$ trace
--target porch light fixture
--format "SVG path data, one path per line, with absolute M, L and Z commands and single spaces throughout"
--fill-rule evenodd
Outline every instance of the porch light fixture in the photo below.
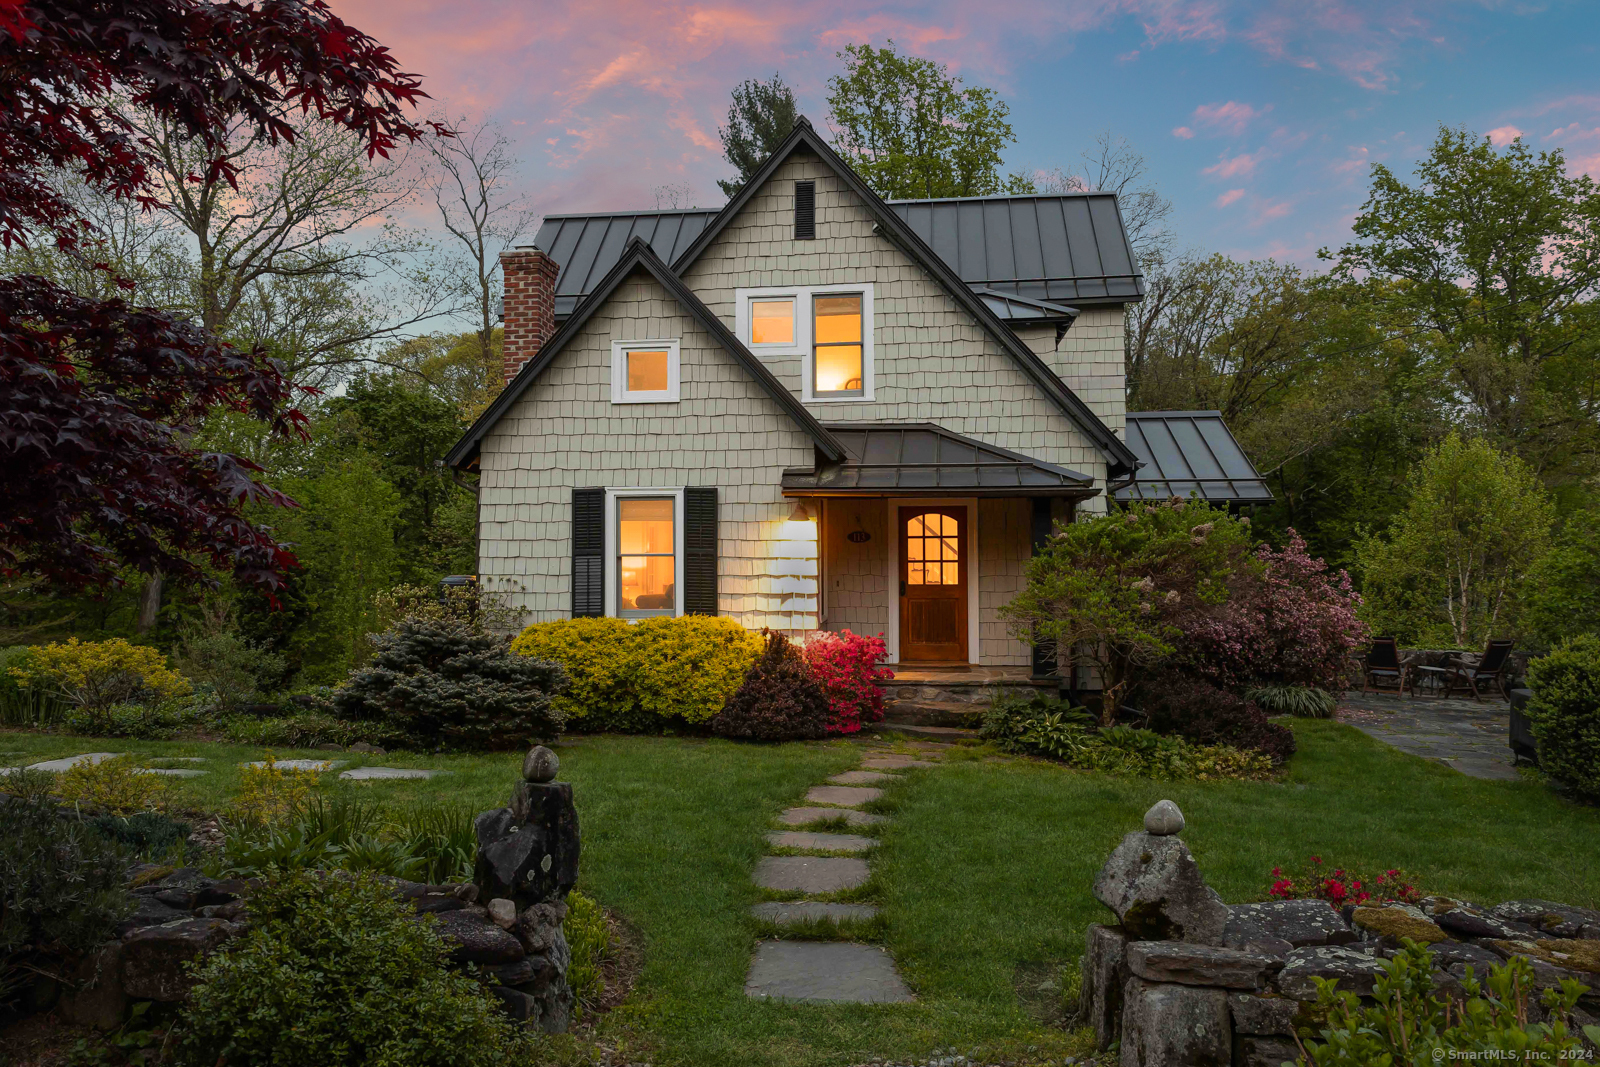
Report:
M 808 522 L 812 521 L 812 517 L 802 501 L 797 500 L 793 509 L 788 518 L 788 522 Z

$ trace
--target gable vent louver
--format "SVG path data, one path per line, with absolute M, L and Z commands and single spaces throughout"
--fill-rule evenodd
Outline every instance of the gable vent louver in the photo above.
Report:
M 815 240 L 815 181 L 797 181 L 795 185 L 795 240 Z

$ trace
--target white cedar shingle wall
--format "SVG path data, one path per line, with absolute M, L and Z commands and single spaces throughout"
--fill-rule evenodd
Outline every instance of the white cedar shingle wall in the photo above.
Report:
M 586 486 L 633 487 L 717 486 L 719 490 L 719 608 L 751 628 L 814 629 L 815 613 L 797 617 L 778 610 L 793 594 L 777 592 L 768 553 L 793 505 L 780 496 L 782 469 L 812 465 L 812 441 L 654 279 L 640 271 L 622 285 L 483 440 L 481 452 L 481 569 L 486 588 L 506 591 L 531 623 L 570 615 L 571 488 Z M 611 405 L 610 400 L 611 340 L 681 338 L 681 401 L 673 404 Z
M 1031 651 L 1028 645 L 1011 637 L 1004 622 L 997 614 L 999 608 L 1020 592 L 1025 583 L 1024 569 L 1031 554 L 1031 527 L 1032 505 L 1030 499 L 984 499 L 979 501 L 979 632 L 982 661 L 985 665 L 1031 665 Z
M 832 497 L 823 503 L 826 515 L 824 554 L 827 586 L 823 591 L 826 629 L 837 632 L 847 629 L 858 634 L 875 636 L 888 632 L 890 603 L 896 599 L 891 593 L 888 577 L 888 550 L 887 509 L 882 498 L 856 500 Z M 860 544 L 849 541 L 847 535 L 857 529 L 868 532 L 870 540 Z
M 1085 403 L 1119 437 L 1124 436 L 1126 403 L 1124 335 L 1124 312 L 1121 306 L 1085 308 L 1067 331 L 1058 347 L 1055 342 L 1056 326 L 1013 326 L 1014 331 Z
M 1102 455 L 962 307 L 914 261 L 873 230 L 874 219 L 863 205 L 821 161 L 800 152 L 783 165 L 684 274 L 688 286 L 732 329 L 735 322 L 735 289 L 746 287 L 875 283 L 875 401 L 813 404 L 809 409 L 822 421 L 934 422 L 947 429 L 1092 475 L 1102 487 L 1106 470 Z M 817 237 L 813 242 L 793 240 L 793 182 L 806 179 L 816 181 Z M 767 365 L 796 396 L 801 392 L 799 357 L 766 356 Z M 1088 501 L 1085 510 L 1104 510 L 1103 500 Z

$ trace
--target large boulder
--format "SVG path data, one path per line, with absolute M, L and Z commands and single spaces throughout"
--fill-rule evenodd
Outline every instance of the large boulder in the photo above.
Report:
M 130 1000 L 122 987 L 120 974 L 121 942 L 111 941 L 102 945 L 79 962 L 70 987 L 59 1002 L 59 1009 L 67 1022 L 108 1031 L 120 1027 Z
M 1376 977 L 1386 971 L 1386 961 L 1372 952 L 1375 943 L 1360 947 L 1324 946 L 1297 948 L 1290 953 L 1274 982 L 1279 992 L 1294 999 L 1313 1001 L 1317 998 L 1318 990 L 1313 978 L 1336 979 L 1340 990 L 1367 996 L 1373 994 Z
M 1176 941 L 1130 942 L 1126 949 L 1127 968 L 1131 974 L 1152 982 L 1246 990 L 1262 989 L 1269 973 L 1280 968 L 1283 961 L 1242 951 L 1206 945 L 1195 945 Z
M 1084 1023 L 1095 1032 L 1097 1049 L 1104 1050 L 1117 1040 L 1122 1009 L 1122 991 L 1128 977 L 1125 957 L 1127 941 L 1126 935 L 1120 928 L 1093 924 L 1087 930 L 1085 952 L 1081 962 L 1082 979 L 1081 1014 Z
M 240 930 L 237 926 L 221 919 L 187 919 L 133 931 L 123 940 L 119 962 L 119 971 L 123 990 L 131 999 L 167 1002 L 181 1001 L 187 994 L 193 980 L 186 970 L 186 966 L 215 950 Z
M 1295 1021 L 1301 1007 L 1300 1001 L 1279 995 L 1246 993 L 1236 993 L 1229 996 L 1230 1015 L 1235 1033 L 1266 1036 L 1294 1037 Z
M 1548 936 L 1588 939 L 1600 939 L 1600 911 L 1536 899 L 1505 902 L 1494 907 L 1492 911 L 1497 918 L 1530 925 Z
M 1447 940 L 1448 936 L 1437 924 L 1429 920 L 1419 908 L 1407 905 L 1390 904 L 1379 906 L 1362 906 L 1354 908 L 1351 915 L 1352 925 L 1359 931 L 1363 941 L 1379 941 L 1392 948 L 1399 948 L 1406 939 L 1423 944 L 1431 944 Z
M 523 959 L 526 953 L 522 943 L 510 933 L 484 918 L 463 910 L 435 913 L 436 930 L 452 948 L 448 957 L 452 962 L 464 964 L 493 965 L 513 964 Z
M 510 806 L 480 813 L 475 822 L 478 850 L 474 878 L 483 899 L 508 898 L 522 906 L 566 895 L 577 881 L 579 850 L 578 821 L 570 783 L 518 782 Z
M 1420 911 L 1452 938 L 1488 938 L 1513 939 L 1538 935 L 1535 928 L 1524 923 L 1504 919 L 1470 903 L 1446 897 L 1434 896 L 1421 900 Z
M 1219 945 L 1230 913 L 1218 894 L 1206 885 L 1195 860 L 1180 837 L 1139 831 L 1126 835 L 1100 872 L 1094 885 L 1094 895 L 1115 913 L 1131 940 L 1175 940 L 1196 944 Z
M 1120 1067 L 1229 1067 L 1232 1054 L 1232 1039 L 1227 990 L 1150 982 L 1136 976 L 1129 978 L 1124 989 Z
M 1293 1038 L 1242 1034 L 1236 1034 L 1234 1038 L 1234 1052 L 1233 1067 L 1281 1067 L 1286 1063 L 1299 1063 L 1301 1058 L 1301 1050 Z
M 1294 947 L 1346 944 L 1357 940 L 1358 935 L 1330 903 L 1316 899 L 1292 899 L 1230 906 L 1222 942 L 1225 947 L 1243 949 L 1248 945 L 1257 945 L 1273 941 L 1283 941 Z

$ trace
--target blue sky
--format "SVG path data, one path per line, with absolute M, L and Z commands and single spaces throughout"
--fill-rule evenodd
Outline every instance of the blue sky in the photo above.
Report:
M 853 4 L 824 0 L 777 5 L 739 0 L 699 4 L 620 0 L 529 3 L 525 0 L 332 0 L 338 13 L 389 45 L 447 113 L 496 119 L 517 137 L 520 188 L 541 212 L 653 207 L 656 186 L 687 185 L 700 205 L 721 203 L 714 179 L 730 175 L 715 137 L 733 84 L 781 70 L 818 126 L 826 120 L 826 79 L 840 68 L 834 53 L 847 43 L 895 38 L 903 49 L 947 64 L 970 82 L 995 87 L 1009 103 L 1018 139 L 1007 160 L 1014 167 L 1081 169 L 1079 154 L 1104 129 L 1126 139 L 1148 158 L 1151 178 L 1172 202 L 1180 246 L 1315 265 L 1316 248 L 1341 243 L 1365 196 L 1370 162 L 1409 172 L 1444 122 L 1505 140 L 1520 133 L 1536 148 L 1564 148 L 1572 170 L 1600 176 L 1600 0 L 1388 0 L 1095 0 Z

